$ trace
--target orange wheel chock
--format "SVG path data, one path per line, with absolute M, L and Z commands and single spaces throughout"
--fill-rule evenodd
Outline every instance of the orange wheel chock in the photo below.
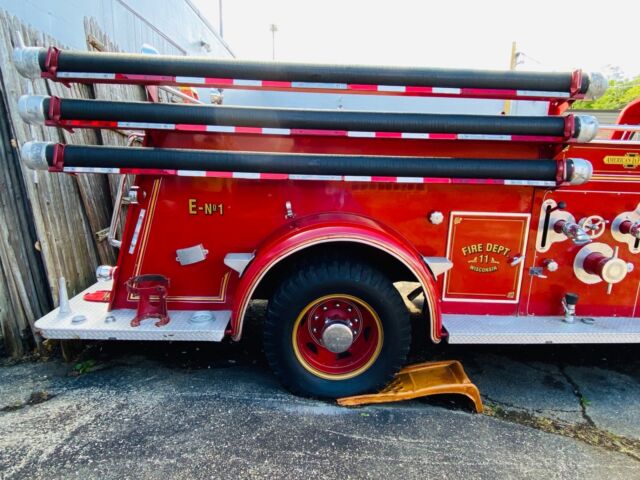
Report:
M 376 403 L 383 403 L 400 401 L 438 394 L 459 394 L 464 395 L 472 401 L 477 413 L 481 413 L 484 409 L 478 388 L 468 379 L 460 361 L 448 361 L 428 362 L 405 367 L 397 374 L 390 384 L 378 393 L 374 394 L 367 394 L 341 398 L 336 401 L 340 406 L 352 406 Z

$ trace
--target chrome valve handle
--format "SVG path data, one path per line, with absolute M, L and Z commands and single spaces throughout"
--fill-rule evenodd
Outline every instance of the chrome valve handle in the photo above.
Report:
M 575 245 L 582 246 L 587 244 L 592 241 L 591 236 L 581 227 L 577 223 L 560 220 L 555 223 L 553 227 L 556 232 L 564 234 L 567 237 L 572 240 Z

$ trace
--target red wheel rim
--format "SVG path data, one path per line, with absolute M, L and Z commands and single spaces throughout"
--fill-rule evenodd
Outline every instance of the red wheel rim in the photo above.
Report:
M 380 320 L 375 311 L 363 300 L 346 294 L 333 294 L 316 299 L 305 307 L 297 318 L 292 333 L 292 339 L 295 355 L 305 369 L 322 378 L 337 380 L 352 378 L 366 371 L 375 361 L 379 355 L 383 341 L 383 332 Z M 328 349 L 323 342 L 323 334 L 327 327 L 337 324 L 348 327 L 352 336 L 351 345 L 343 352 L 335 353 Z

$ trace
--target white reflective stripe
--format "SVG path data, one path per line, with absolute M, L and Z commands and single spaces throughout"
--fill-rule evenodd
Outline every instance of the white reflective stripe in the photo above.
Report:
M 429 134 L 425 133 L 410 133 L 404 132 L 401 134 L 401 138 L 410 139 L 427 139 L 429 138 Z
M 233 80 L 233 85 L 236 86 L 258 87 L 262 87 L 262 81 L 260 80 L 235 79 L 233 79 Z
M 290 174 L 288 179 L 295 180 L 316 180 L 337 181 L 341 181 L 343 176 L 337 175 L 316 175 L 294 174 Z
M 432 93 L 439 94 L 461 94 L 461 89 L 459 88 L 436 87 L 435 87 L 432 88 Z
M 375 132 L 352 131 L 351 131 L 348 131 L 347 134 L 348 137 L 372 138 L 375 138 Z
M 156 123 L 138 122 L 118 122 L 117 125 L 121 128 L 129 128 L 150 129 L 175 130 L 176 126 L 175 124 Z
M 177 170 L 177 175 L 180 176 L 201 177 L 205 177 L 207 173 L 206 171 L 199 171 L 181 170 Z
M 232 177 L 232 178 L 243 179 L 260 179 L 260 173 L 248 172 L 233 172 Z
M 535 97 L 542 97 L 563 98 L 569 98 L 570 94 L 567 92 L 542 91 L 523 90 L 517 90 L 516 92 L 518 96 Z
M 364 182 L 371 182 L 371 176 L 344 176 L 344 181 Z
M 94 79 L 115 79 L 115 73 L 96 73 L 74 72 L 57 72 L 56 75 L 59 78 L 71 78 Z
M 264 134 L 277 135 L 288 135 L 292 134 L 290 129 L 278 128 L 262 128 L 262 133 Z
M 424 183 L 424 179 L 421 177 L 397 177 L 397 183 Z
M 346 89 L 348 88 L 347 84 L 343 83 L 327 83 L 305 82 L 292 82 L 291 84 L 292 88 L 302 88 L 325 89 Z
M 135 227 L 132 238 L 128 253 L 130 254 L 134 253 L 137 242 L 143 221 L 146 211 L 145 209 L 141 209 L 139 215 L 138 220 Z
M 227 126 L 211 125 L 207 125 L 206 127 L 206 131 L 211 132 L 217 132 L 234 133 L 235 131 L 235 127 L 233 126 Z
M 557 186 L 557 183 L 552 181 L 542 181 L 522 180 L 505 180 L 504 183 L 506 185 L 532 186 L 551 186 L 549 187 Z
M 90 167 L 63 167 L 63 172 L 74 173 L 106 173 L 104 174 L 113 173 L 120 173 L 120 168 L 112 168 Z
M 383 92 L 405 92 L 407 87 L 403 86 L 383 85 L 378 85 L 376 90 Z
M 176 76 L 175 79 L 176 83 L 189 84 L 205 84 L 206 80 L 204 77 L 179 76 Z
M 507 141 L 512 139 L 511 135 L 505 135 L 483 134 L 458 134 L 458 139 L 467 140 L 496 140 Z

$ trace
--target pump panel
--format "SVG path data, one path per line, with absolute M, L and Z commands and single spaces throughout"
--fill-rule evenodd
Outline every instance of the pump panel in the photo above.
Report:
M 538 192 L 533 210 L 538 218 L 534 218 L 534 224 L 539 226 L 536 232 L 531 232 L 538 240 L 543 237 L 544 219 L 547 204 L 563 207 L 551 213 L 547 238 L 558 238 L 563 241 L 547 242 L 547 248 L 541 249 L 538 241 L 536 250 L 528 260 L 521 314 L 526 315 L 563 315 L 561 301 L 565 294 L 574 293 L 580 297 L 576 307 L 577 316 L 586 315 L 591 317 L 610 316 L 630 317 L 640 314 L 637 305 L 640 288 L 640 263 L 638 255 L 632 248 L 636 240 L 632 228 L 635 221 L 633 215 L 638 205 L 640 196 L 638 192 L 624 191 L 625 186 L 618 192 L 599 192 L 580 190 L 564 190 Z M 556 215 L 563 215 L 567 218 L 573 218 L 591 240 L 585 243 L 578 242 L 562 233 L 552 233 Z M 626 229 L 620 229 L 621 220 L 629 220 L 630 226 Z

